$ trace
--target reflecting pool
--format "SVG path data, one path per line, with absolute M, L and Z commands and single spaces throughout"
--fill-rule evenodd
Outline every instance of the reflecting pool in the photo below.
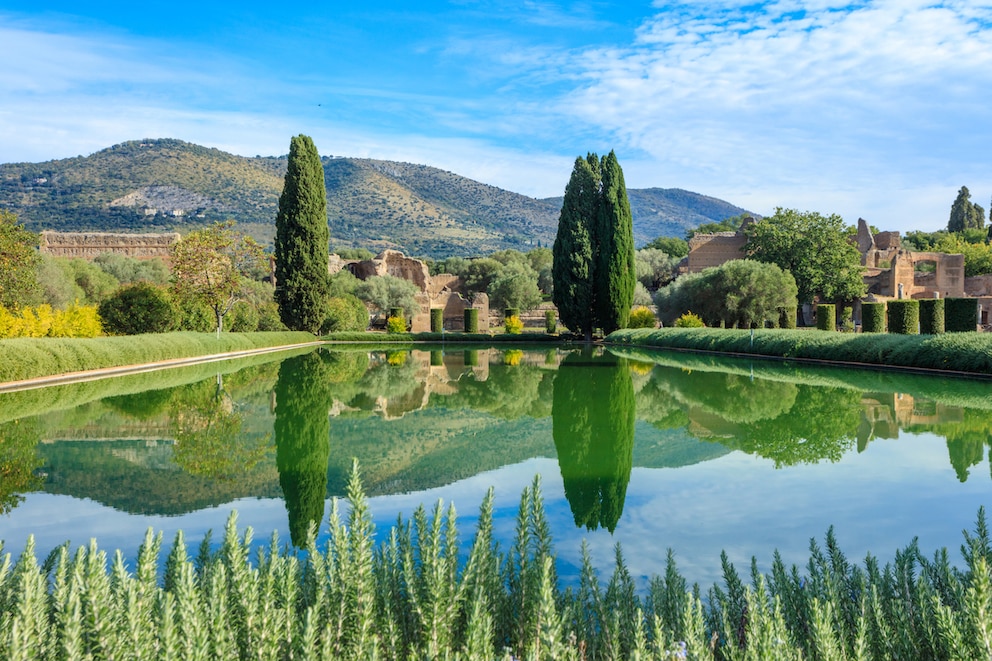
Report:
M 505 545 L 512 540 L 520 492 L 539 475 L 563 578 L 575 578 L 583 539 L 596 565 L 608 572 L 619 542 L 630 570 L 639 577 L 662 571 L 669 547 L 687 579 L 707 585 L 718 578 L 720 549 L 741 567 L 753 557 L 766 569 L 776 548 L 787 563 L 806 563 L 810 537 L 820 539 L 832 524 L 843 549 L 852 560 L 871 552 L 886 560 L 917 536 L 924 553 L 946 546 L 956 553 L 963 529 L 973 527 L 979 507 L 991 504 L 987 447 L 992 444 L 992 383 L 865 370 L 825 369 L 658 352 L 546 349 L 486 349 L 445 346 L 389 351 L 317 349 L 0 395 L 0 534 L 6 552 L 18 553 L 33 533 L 39 557 L 68 539 L 74 547 L 96 537 L 102 547 L 135 555 L 146 527 L 164 531 L 168 540 L 180 527 L 193 546 L 211 529 L 220 533 L 230 512 L 237 509 L 240 526 L 252 525 L 261 544 L 275 530 L 284 543 L 300 544 L 310 523 L 326 521 L 329 498 L 344 494 L 353 461 L 357 459 L 379 532 L 422 505 L 455 502 L 464 545 L 470 543 L 476 511 L 490 486 L 495 490 L 495 531 Z

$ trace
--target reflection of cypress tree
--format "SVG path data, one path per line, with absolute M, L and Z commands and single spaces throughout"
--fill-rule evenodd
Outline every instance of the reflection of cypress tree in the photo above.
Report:
M 286 359 L 280 366 L 278 381 L 276 385 L 276 413 L 274 426 L 277 452 L 276 461 L 288 513 L 292 544 L 302 546 L 306 540 L 306 531 L 311 522 L 319 527 L 323 514 L 327 488 L 327 473 L 329 453 L 329 431 L 328 408 L 330 401 L 329 385 L 323 360 L 318 352 Z
M 625 360 L 609 355 L 595 357 L 589 352 L 569 354 L 561 364 L 554 382 L 553 403 L 553 434 L 566 494 L 577 526 L 593 530 L 602 526 L 613 532 L 622 512 L 631 470 L 635 415 L 635 402 L 632 379 Z
M 965 482 L 968 477 L 970 468 L 979 464 L 983 459 L 987 435 L 980 433 L 960 434 L 957 438 L 947 438 L 947 445 L 950 462 L 960 482 Z

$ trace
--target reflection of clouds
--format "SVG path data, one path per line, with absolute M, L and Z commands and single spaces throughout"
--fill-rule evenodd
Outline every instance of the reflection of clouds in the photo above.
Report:
M 479 507 L 490 485 L 494 487 L 494 530 L 504 552 L 511 547 L 521 490 L 531 485 L 535 472 L 542 475 L 542 490 L 564 581 L 577 580 L 583 538 L 604 583 L 613 569 L 615 544 L 620 541 L 631 575 L 642 578 L 664 571 L 667 548 L 673 548 L 682 575 L 706 588 L 720 577 L 720 549 L 724 549 L 743 577 L 748 575 L 751 556 L 757 557 L 761 570 L 768 571 L 776 547 L 787 564 L 806 565 L 810 537 L 822 545 L 826 530 L 833 524 L 841 547 L 851 563 L 861 563 L 869 550 L 885 562 L 917 535 L 925 555 L 945 545 L 956 559 L 962 529 L 972 529 L 979 506 L 991 507 L 985 461 L 964 485 L 958 482 L 948 461 L 945 441 L 932 435 L 903 433 L 899 440 L 876 440 L 863 454 L 849 453 L 838 462 L 774 469 L 770 461 L 737 453 L 678 469 L 633 468 L 622 517 L 613 536 L 603 530 L 589 532 L 575 528 L 555 459 L 533 459 L 423 492 L 371 498 L 370 507 L 381 537 L 395 522 L 398 513 L 407 519 L 420 503 L 430 510 L 438 498 L 455 503 L 463 548 L 471 544 Z M 66 539 L 68 527 L 87 531 L 87 539 L 71 540 L 76 547 L 95 535 L 103 549 L 121 548 L 129 558 L 135 556 L 146 527 L 164 531 L 166 548 L 181 527 L 192 550 L 209 528 L 218 542 L 231 509 L 238 509 L 240 527 L 253 526 L 257 544 L 264 544 L 274 529 L 287 544 L 289 536 L 284 505 L 279 499 L 245 499 L 178 517 L 124 515 L 90 501 L 45 494 L 28 494 L 26 501 L 0 522 L 0 536 L 7 541 L 6 550 L 18 554 L 28 533 L 34 533 L 40 558 Z M 321 530 L 326 536 L 326 514 Z

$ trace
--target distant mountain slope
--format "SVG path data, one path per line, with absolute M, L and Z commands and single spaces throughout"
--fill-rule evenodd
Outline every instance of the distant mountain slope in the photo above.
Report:
M 16 213 L 30 229 L 117 231 L 139 232 L 173 230 L 182 232 L 230 217 L 265 245 L 274 237 L 274 219 L 287 162 L 286 157 L 243 157 L 173 139 L 128 141 L 88 156 L 37 163 L 0 164 L 0 206 Z M 533 199 L 432 167 L 380 160 L 326 157 L 323 161 L 328 191 L 328 216 L 332 246 L 362 246 L 377 251 L 391 246 L 409 254 L 432 256 L 484 254 L 504 248 L 526 249 L 553 243 L 562 198 Z M 744 212 L 738 206 L 680 189 L 630 189 L 636 243 L 641 244 L 661 235 L 682 236 L 688 228 Z

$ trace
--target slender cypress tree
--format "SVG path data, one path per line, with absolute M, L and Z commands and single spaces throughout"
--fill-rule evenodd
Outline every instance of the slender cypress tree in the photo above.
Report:
M 558 309 L 561 322 L 572 331 L 581 331 L 589 341 L 595 324 L 594 305 L 594 275 L 595 257 L 592 219 L 596 217 L 599 200 L 599 158 L 594 154 L 590 154 L 584 159 L 578 156 L 566 188 L 555 241 L 553 248 L 553 301 Z
M 632 215 L 621 168 L 613 151 L 603 158 L 601 169 L 602 185 L 593 236 L 597 238 L 597 257 L 594 280 L 596 287 L 594 296 L 597 324 L 607 334 L 627 325 L 632 304 L 636 280 L 634 243 L 632 225 Z
M 280 198 L 276 222 L 275 254 L 277 286 L 275 296 L 281 319 L 291 329 L 317 333 L 323 320 L 329 285 L 328 278 L 329 239 L 324 174 L 319 155 L 310 136 L 300 135 L 292 138 L 284 187 Z

